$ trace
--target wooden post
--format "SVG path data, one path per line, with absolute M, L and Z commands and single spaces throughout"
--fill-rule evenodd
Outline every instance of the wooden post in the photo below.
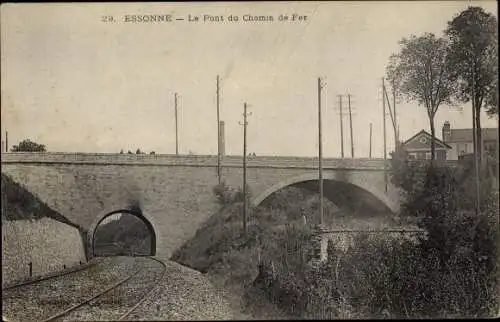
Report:
M 246 185 L 246 161 L 247 139 L 247 104 L 245 101 L 244 106 L 244 125 L 243 123 L 244 129 L 243 152 L 243 225 L 244 235 L 246 239 L 247 233 L 247 208 Z
M 476 131 L 477 126 L 476 119 L 476 114 L 477 112 L 475 102 L 475 81 L 476 83 L 475 76 L 475 67 L 473 64 L 472 69 L 472 84 L 471 89 L 472 91 L 471 96 L 472 106 L 473 112 L 472 110 L 473 124 L 473 144 L 474 162 L 473 160 L 475 175 L 475 185 L 476 199 L 475 206 L 476 215 L 478 216 L 480 212 L 480 180 L 479 176 L 480 174 L 479 167 L 479 163 L 481 159 L 478 154 L 483 152 L 478 146 L 478 139 Z
M 220 126 L 221 128 L 220 121 L 220 108 L 219 87 L 219 75 L 217 75 L 216 82 L 216 94 L 217 116 L 217 172 L 219 185 L 221 182 L 221 131 Z
M 180 154 L 179 153 L 178 144 L 178 116 L 177 99 L 177 93 L 174 93 L 175 114 L 175 131 L 176 145 L 176 155 Z
M 393 105 L 394 121 L 396 134 L 396 147 L 398 146 L 399 142 L 399 127 L 397 123 L 396 101 L 396 96 L 395 83 L 393 78 L 392 83 L 392 87 L 393 101 Z
M 385 91 L 385 87 L 384 78 L 382 78 L 382 88 L 383 108 L 383 144 L 384 152 L 383 150 L 384 158 L 384 175 L 385 191 L 387 192 L 388 185 L 387 170 L 387 152 L 386 143 L 387 145 L 386 138 L 386 120 Z
M 321 78 L 318 77 L 318 141 L 319 165 L 319 182 L 320 204 L 320 224 L 323 224 L 323 186 L 322 165 L 322 136 L 321 103 L 321 88 L 322 90 Z
M 354 158 L 354 152 L 353 135 L 352 119 L 351 106 L 351 99 L 350 101 L 351 96 L 352 95 L 348 94 L 348 105 L 350 124 L 350 128 L 351 146 L 351 158 Z
M 339 95 L 339 104 L 340 122 L 340 129 L 341 147 L 341 158 L 344 158 L 344 151 L 343 128 L 343 122 L 342 103 L 342 95 Z
M 372 123 L 370 123 L 369 132 L 369 157 L 371 160 L 372 156 Z

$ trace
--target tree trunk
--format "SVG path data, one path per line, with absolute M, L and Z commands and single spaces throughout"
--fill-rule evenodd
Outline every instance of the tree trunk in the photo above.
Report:
M 431 161 L 434 161 L 435 159 L 435 131 L 434 120 L 434 116 L 430 116 L 429 119 L 430 123 L 431 135 L 432 136 L 431 141 Z

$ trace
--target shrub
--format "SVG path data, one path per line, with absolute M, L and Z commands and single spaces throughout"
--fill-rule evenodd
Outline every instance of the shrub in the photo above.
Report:
M 228 186 L 225 182 L 226 181 L 223 181 L 217 185 L 213 188 L 213 192 L 215 195 L 219 204 L 222 206 L 224 206 L 228 205 L 233 202 L 235 193 L 233 189 Z

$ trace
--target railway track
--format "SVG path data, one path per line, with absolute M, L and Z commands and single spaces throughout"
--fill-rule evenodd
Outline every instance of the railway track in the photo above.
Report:
M 77 268 L 68 270 L 63 272 L 59 272 L 54 274 L 50 274 L 46 276 L 39 278 L 28 280 L 14 284 L 10 285 L 5 286 L 7 287 L 2 288 L 2 292 L 4 291 L 8 291 L 24 286 L 38 283 L 52 279 L 57 278 L 64 276 L 70 275 L 76 273 L 89 269 L 99 264 L 99 260 L 94 262 L 85 264 L 78 267 Z
M 163 277 L 166 271 L 166 265 L 161 261 L 152 257 L 148 257 L 149 260 L 133 273 L 101 291 L 68 308 L 45 319 L 43 322 L 54 321 L 75 321 L 79 320 L 110 321 L 119 321 L 126 320 L 152 293 L 156 288 L 158 283 Z

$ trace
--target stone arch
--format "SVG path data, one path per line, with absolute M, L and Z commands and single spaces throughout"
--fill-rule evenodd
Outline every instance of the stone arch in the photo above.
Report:
M 380 189 L 376 184 L 371 184 L 369 180 L 366 180 L 362 173 L 346 175 L 338 170 L 334 172 L 327 172 L 323 174 L 323 180 L 327 180 L 340 182 L 355 186 L 369 193 L 381 202 L 393 213 L 397 213 L 399 210 L 399 203 L 389 197 L 389 195 L 385 193 L 384 189 Z M 297 176 L 289 177 L 273 185 L 262 192 L 252 199 L 252 206 L 256 207 L 272 194 L 285 187 L 304 182 L 311 181 L 318 181 L 318 173 L 307 173 Z
M 151 252 L 150 256 L 155 256 L 157 252 L 157 247 L 158 243 L 157 236 L 157 231 L 151 219 L 151 217 L 145 214 L 140 210 L 130 209 L 126 208 L 118 209 L 115 208 L 114 210 L 106 210 L 101 212 L 96 218 L 89 229 L 87 234 L 88 256 L 90 258 L 94 257 L 94 249 L 95 247 L 94 242 L 95 234 L 100 223 L 106 218 L 114 214 L 122 213 L 129 214 L 135 216 L 141 220 L 145 224 L 149 231 L 151 235 L 151 247 L 150 245 Z

